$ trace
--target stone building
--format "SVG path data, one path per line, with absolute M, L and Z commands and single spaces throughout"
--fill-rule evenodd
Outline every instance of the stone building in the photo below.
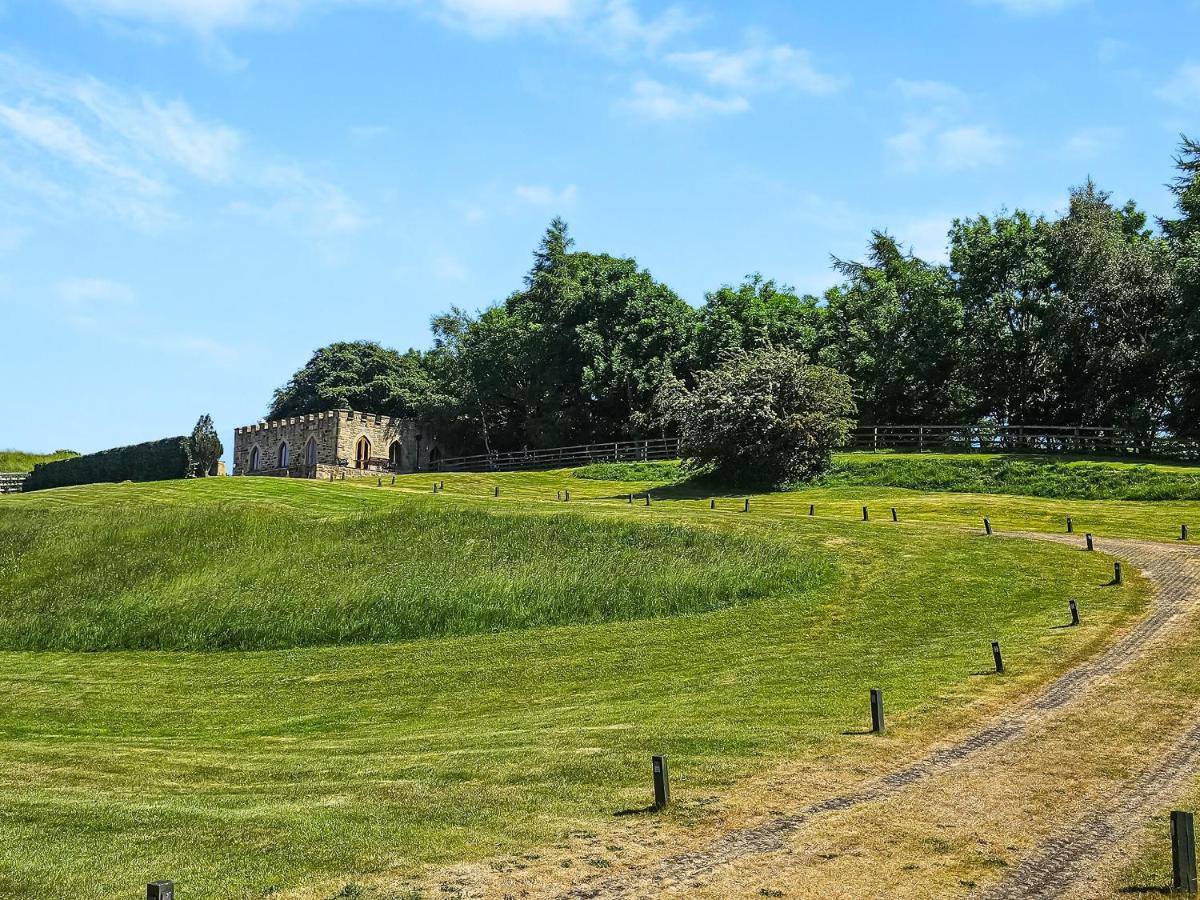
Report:
M 284 477 L 326 478 L 357 470 L 403 473 L 427 470 L 436 466 L 441 457 L 440 449 L 415 420 L 346 409 L 340 409 L 263 422 L 235 429 L 233 461 L 235 475 L 258 475 Z

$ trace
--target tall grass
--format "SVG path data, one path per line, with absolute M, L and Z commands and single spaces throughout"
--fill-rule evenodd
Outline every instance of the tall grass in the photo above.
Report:
M 0 511 L 0 649 L 255 649 L 385 641 L 575 623 L 591 623 L 709 611 L 820 583 L 832 573 L 830 558 L 812 554 L 800 560 L 769 542 L 662 523 L 599 521 L 577 513 L 546 517 L 451 506 L 412 496 L 402 507 L 325 520 L 285 509 L 226 504 L 187 507 L 117 506 L 108 509 L 13 507 Z
M 46 454 L 29 453 L 10 449 L 0 450 L 0 472 L 31 472 L 35 464 L 55 461 L 80 455 L 72 450 L 59 450 Z

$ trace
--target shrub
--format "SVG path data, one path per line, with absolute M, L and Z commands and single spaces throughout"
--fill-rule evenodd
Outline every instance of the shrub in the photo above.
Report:
M 188 438 L 179 436 L 36 465 L 24 488 L 29 491 L 64 486 L 106 482 L 163 480 L 186 477 L 190 472 L 192 464 Z
M 662 402 L 681 439 L 681 453 L 695 463 L 712 465 L 717 476 L 729 482 L 774 485 L 813 478 L 829 468 L 833 449 L 846 441 L 856 411 L 850 383 L 845 376 L 829 368 L 808 364 L 800 354 L 788 349 L 769 348 L 731 355 L 717 368 L 700 374 L 695 388 L 690 391 L 675 385 Z

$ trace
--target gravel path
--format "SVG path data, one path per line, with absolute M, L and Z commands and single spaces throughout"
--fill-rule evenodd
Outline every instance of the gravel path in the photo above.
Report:
M 824 814 L 891 797 L 1024 735 L 1032 726 L 1057 713 L 1098 682 L 1122 670 L 1176 629 L 1189 602 L 1200 595 L 1200 574 L 1190 573 L 1187 561 L 1200 559 L 1200 551 L 1186 546 L 1111 539 L 1098 548 L 1131 562 L 1156 584 L 1147 615 L 1102 654 L 1064 674 L 1035 697 L 961 741 L 937 748 L 916 762 L 864 784 L 861 788 L 775 817 L 759 825 L 730 832 L 703 848 L 675 855 L 650 866 L 592 880 L 567 892 L 568 899 L 640 897 L 702 885 L 718 868 L 752 855 L 782 850 L 790 836 Z M 1031 898 L 1056 895 L 1072 880 L 1079 860 L 1096 858 L 1142 821 L 1178 783 L 1195 769 L 1200 742 L 1200 726 L 1182 735 L 1172 751 L 1111 799 L 1111 808 L 1090 817 L 1034 851 L 988 898 Z M 1055 541 L 1083 546 L 1079 538 L 1035 533 L 1009 533 L 1010 537 Z

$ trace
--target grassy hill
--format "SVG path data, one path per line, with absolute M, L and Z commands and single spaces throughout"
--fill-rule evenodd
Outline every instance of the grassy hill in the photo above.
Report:
M 39 463 L 51 462 L 80 455 L 70 450 L 58 450 L 48 454 L 28 453 L 10 449 L 8 450 L 0 450 L 0 472 L 32 472 L 34 466 Z
M 174 877 L 191 898 L 397 896 L 359 888 L 378 877 L 555 842 L 571 831 L 607 828 L 615 812 L 647 805 L 649 754 L 671 754 L 678 802 L 662 827 L 685 828 L 710 816 L 705 799 L 772 761 L 834 753 L 886 757 L 977 716 L 984 705 L 1025 693 L 1101 645 L 1141 607 L 1147 585 L 1133 573 L 1124 589 L 1108 588 L 1111 560 L 1060 546 L 980 537 L 977 514 L 1057 528 L 1057 501 L 954 495 L 843 487 L 753 497 L 747 514 L 739 496 L 710 500 L 658 482 L 586 480 L 551 473 L 445 476 L 446 492 L 433 496 L 428 475 L 335 484 L 271 479 L 225 479 L 69 488 L 0 498 L 0 642 L 9 647 L 119 648 L 95 652 L 0 650 L 6 701 L 0 708 L 0 895 L 32 898 L 50 880 L 71 897 L 126 897 L 152 877 Z M 1094 505 L 1082 514 L 1147 530 L 1160 527 L 1159 505 Z M 885 688 L 892 730 L 886 741 L 862 743 L 867 687 Z M 861 521 L 859 491 L 880 513 L 899 495 L 904 516 Z M 992 638 L 1006 646 L 1010 672 L 986 679 Z M 1082 628 L 1061 629 L 1068 596 L 1086 611 Z M 627 495 L 649 489 L 656 499 L 649 508 Z

